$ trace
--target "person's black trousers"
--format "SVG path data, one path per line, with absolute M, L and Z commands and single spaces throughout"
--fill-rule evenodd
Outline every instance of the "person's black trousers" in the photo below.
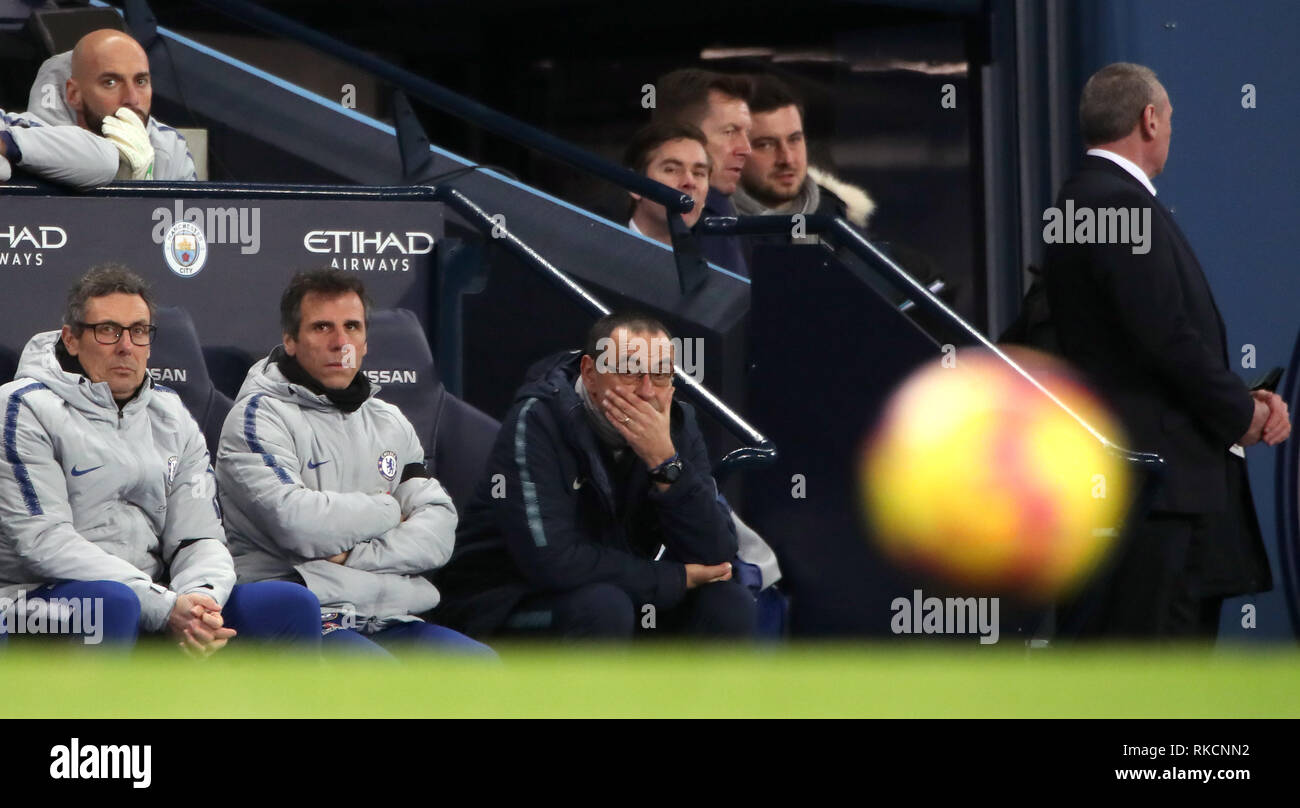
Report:
M 755 599 L 748 589 L 736 581 L 723 581 L 703 585 L 687 592 L 682 602 L 673 608 L 661 610 L 651 604 L 637 604 L 618 586 L 606 583 L 589 584 L 566 592 L 538 594 L 525 597 L 511 614 L 500 633 L 520 636 L 542 634 L 577 639 L 630 639 L 634 636 L 651 637 L 661 634 L 746 638 L 753 637 L 757 618 Z

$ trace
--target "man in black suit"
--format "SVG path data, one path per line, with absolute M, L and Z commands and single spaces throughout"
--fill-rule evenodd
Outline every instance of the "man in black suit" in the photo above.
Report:
M 1082 136 L 1089 149 L 1078 172 L 1063 185 L 1054 208 L 1045 213 L 1046 258 L 1044 272 L 1048 299 L 1065 357 L 1085 373 L 1123 421 L 1131 448 L 1159 453 L 1167 462 L 1166 474 L 1149 513 L 1130 524 L 1111 569 L 1061 615 L 1062 634 L 1135 638 L 1214 638 L 1224 597 L 1271 589 L 1271 578 L 1246 474 L 1243 447 L 1262 441 L 1275 446 L 1290 434 L 1286 403 L 1274 393 L 1249 390 L 1229 368 L 1225 328 L 1193 249 L 1170 213 L 1158 200 L 1150 179 L 1161 172 L 1168 156 L 1172 107 L 1166 92 L 1149 68 L 1120 62 L 1103 68 L 1086 83 L 1079 106 Z

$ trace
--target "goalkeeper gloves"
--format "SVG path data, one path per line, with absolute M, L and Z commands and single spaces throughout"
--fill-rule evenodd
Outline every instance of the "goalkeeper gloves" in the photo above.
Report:
M 121 163 L 118 177 L 122 179 L 147 180 L 153 178 L 154 152 L 145 125 L 133 111 L 126 107 L 118 108 L 113 116 L 104 118 L 102 126 L 103 135 L 115 145 L 119 152 Z

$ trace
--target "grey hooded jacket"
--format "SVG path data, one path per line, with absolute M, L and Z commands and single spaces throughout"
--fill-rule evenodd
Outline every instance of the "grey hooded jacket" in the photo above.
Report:
M 84 375 L 64 371 L 53 351 L 60 332 L 36 334 L 25 347 L 15 380 L 0 388 L 3 407 L 3 450 L 0 454 L 0 596 L 9 598 L 42 585 L 66 581 L 114 580 L 130 587 L 140 599 L 142 630 L 163 630 L 178 593 L 203 593 L 224 605 L 236 580 L 218 513 L 206 444 L 198 427 L 175 392 L 146 380 L 136 397 L 119 410 L 107 382 L 93 383 Z
M 68 105 L 64 89 L 71 72 L 71 50 L 46 59 L 39 69 L 29 95 L 28 113 L 53 126 L 77 126 L 76 112 Z M 147 126 L 148 135 L 155 152 L 153 179 L 162 181 L 169 180 L 193 181 L 197 179 L 196 169 L 185 139 L 179 132 L 150 116 Z M 109 141 L 101 138 L 113 153 L 113 170 L 115 175 L 118 162 L 117 149 Z
M 216 470 L 222 506 L 240 583 L 299 576 L 320 601 L 323 613 L 341 613 L 343 622 L 367 634 L 434 608 L 441 598 L 435 586 L 420 574 L 445 565 L 453 549 L 457 516 L 451 498 L 437 481 L 423 472 L 425 456 L 412 425 L 395 406 L 374 397 L 379 388 L 371 384 L 369 398 L 354 412 L 348 414 L 324 397 L 287 380 L 277 364 L 279 349 L 251 368 L 222 430 Z M 350 554 L 343 565 L 325 559 L 346 551 Z
M 118 149 L 108 140 L 76 126 L 58 126 L 49 124 L 37 117 L 26 113 L 10 113 L 0 110 L 0 137 L 5 143 L 6 156 L 0 158 L 0 181 L 10 180 L 11 164 L 44 179 L 84 190 L 106 184 L 114 179 L 118 171 L 120 159 Z

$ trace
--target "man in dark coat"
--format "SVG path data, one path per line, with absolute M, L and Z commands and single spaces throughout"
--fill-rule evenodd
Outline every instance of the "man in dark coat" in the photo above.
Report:
M 1120 62 L 1102 69 L 1085 85 L 1080 105 L 1081 132 L 1089 150 L 1078 171 L 1061 189 L 1055 207 L 1044 214 L 1046 248 L 1044 274 L 1048 300 L 1064 355 L 1089 377 L 1123 422 L 1131 448 L 1160 453 L 1168 466 L 1150 512 L 1130 522 L 1112 569 L 1061 616 L 1066 633 L 1120 637 L 1215 637 L 1224 597 L 1270 589 L 1271 577 L 1247 481 L 1243 448 L 1261 441 L 1276 446 L 1291 431 L 1286 405 L 1277 394 L 1249 390 L 1229 368 L 1226 331 L 1203 272 L 1190 245 L 1168 209 L 1158 201 L 1150 179 L 1161 172 L 1168 156 L 1172 107 L 1166 92 L 1149 68 Z
M 438 619 L 476 636 L 508 633 L 608 639 L 629 638 L 639 629 L 744 637 L 753 635 L 756 617 L 753 595 L 731 575 L 738 542 L 728 506 L 719 497 L 692 408 L 673 399 L 673 347 L 665 328 L 650 317 L 612 314 L 593 325 L 584 353 L 564 352 L 535 364 L 503 422 L 484 477 L 460 520 L 453 559 L 436 577 L 444 599 L 436 611 Z
M 748 76 L 722 74 L 695 68 L 674 70 L 656 80 L 656 103 L 652 119 L 657 122 L 685 123 L 699 128 L 706 137 L 711 166 L 703 217 L 733 217 L 737 214 L 730 197 L 737 189 L 750 148 L 748 133 L 751 123 L 748 103 L 753 87 Z M 741 239 L 733 236 L 707 236 L 700 239 L 701 252 L 707 261 L 748 278 L 748 251 Z

